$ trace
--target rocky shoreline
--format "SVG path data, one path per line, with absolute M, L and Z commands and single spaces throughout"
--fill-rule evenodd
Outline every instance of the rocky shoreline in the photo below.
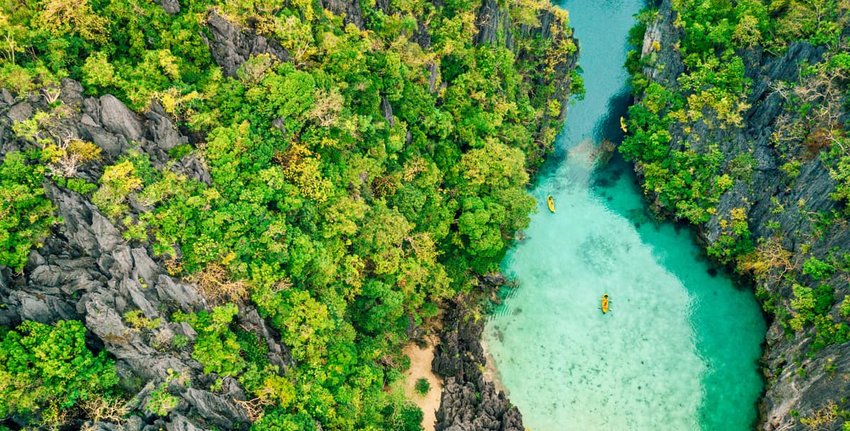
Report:
M 826 48 L 796 41 L 781 55 L 773 55 L 759 47 L 738 50 L 736 54 L 743 59 L 746 77 L 752 81 L 747 99 L 741 127 L 716 128 L 708 126 L 715 118 L 706 118 L 687 131 L 677 124 L 671 127 L 670 149 L 678 150 L 692 142 L 717 143 L 723 156 L 722 166 L 730 166 L 740 154 L 750 153 L 755 161 L 750 180 L 738 182 L 721 196 L 715 212 L 707 222 L 696 227 L 701 240 L 707 248 L 722 240 L 726 224 L 734 211 L 745 213 L 754 243 L 773 245 L 776 251 L 783 250 L 787 264 L 770 269 L 766 275 L 755 280 L 769 324 L 762 361 L 766 384 L 765 393 L 759 405 L 760 417 L 758 429 L 766 431 L 799 431 L 811 429 L 804 421 L 832 417 L 820 424 L 818 430 L 840 430 L 842 422 L 834 412 L 845 409 L 850 390 L 846 382 L 850 375 L 850 343 L 837 344 L 815 351 L 809 349 L 816 337 L 812 328 L 791 335 L 774 313 L 789 309 L 794 295 L 794 281 L 782 276 L 786 271 L 796 271 L 799 283 L 810 284 L 813 278 L 798 272 L 802 263 L 812 256 L 823 259 L 835 250 L 850 251 L 850 231 L 842 221 L 823 228 L 812 214 L 842 210 L 842 204 L 831 197 L 837 184 L 819 157 L 804 158 L 796 178 L 789 179 L 782 172 L 782 152 L 773 141 L 774 134 L 781 133 L 781 127 L 799 120 L 800 113 L 789 110 L 789 99 L 779 90 L 802 80 L 800 70 L 804 65 L 816 64 L 823 59 Z M 656 1 L 658 12 L 647 26 L 641 51 L 642 73 L 651 83 L 657 83 L 667 88 L 679 88 L 678 78 L 684 71 L 683 59 L 677 48 L 683 35 L 670 0 Z M 824 281 L 838 288 L 830 316 L 838 316 L 838 306 L 846 292 L 846 281 L 836 274 Z M 653 193 L 648 193 L 649 202 L 669 217 L 669 211 L 659 208 Z M 644 173 L 639 163 L 635 168 L 639 178 Z
M 487 319 L 479 314 L 467 304 L 457 303 L 454 308 L 449 309 L 444 318 L 444 326 L 432 365 L 435 372 L 444 379 L 444 387 L 440 407 L 437 413 L 437 430 L 456 431 L 470 430 L 521 431 L 525 429 L 520 411 L 511 404 L 506 394 L 487 374 L 487 356 L 480 339 Z

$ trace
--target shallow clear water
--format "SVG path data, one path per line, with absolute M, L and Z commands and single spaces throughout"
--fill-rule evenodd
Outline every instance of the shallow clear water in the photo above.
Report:
M 527 427 L 533 431 L 656 430 L 749 430 L 756 418 L 756 402 L 763 386 L 756 366 L 766 326 L 751 291 L 738 288 L 721 271 L 717 275 L 693 241 L 690 232 L 667 223 L 657 224 L 650 220 L 628 165 L 618 159 L 595 170 L 590 155 L 603 138 L 619 140 L 618 121 L 626 103 L 624 64 L 627 32 L 643 2 L 636 0 L 568 0 L 561 5 L 568 9 L 582 48 L 581 60 L 587 91 L 586 98 L 573 104 L 555 155 L 542 172 L 533 193 L 540 204 L 523 241 L 514 246 L 503 263 L 503 270 L 519 283 L 488 323 L 483 339 L 512 402 L 521 409 Z M 611 295 L 611 312 L 604 316 L 599 309 L 602 293 Z M 550 214 L 544 203 L 548 193 L 554 196 L 557 214 Z

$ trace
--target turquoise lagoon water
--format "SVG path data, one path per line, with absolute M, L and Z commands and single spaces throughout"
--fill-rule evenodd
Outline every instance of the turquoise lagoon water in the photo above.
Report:
M 652 222 L 627 164 L 617 158 L 603 167 L 594 168 L 592 152 L 603 138 L 619 140 L 618 121 L 627 102 L 625 60 L 627 32 L 643 2 L 636 0 L 569 0 L 561 5 L 568 9 L 583 53 L 581 60 L 587 91 L 585 99 L 574 103 L 552 159 L 543 170 L 533 191 L 539 205 L 523 240 L 508 253 L 502 269 L 519 283 L 488 323 L 483 338 L 504 387 L 523 414 L 526 426 L 533 431 L 750 430 L 757 416 L 756 403 L 762 388 L 757 362 L 766 327 L 751 290 L 740 287 L 706 261 L 688 229 L 678 229 L 671 224 Z M 604 316 L 599 309 L 602 293 L 611 295 L 611 312 Z M 558 211 L 552 215 L 545 207 L 545 197 L 552 194 Z

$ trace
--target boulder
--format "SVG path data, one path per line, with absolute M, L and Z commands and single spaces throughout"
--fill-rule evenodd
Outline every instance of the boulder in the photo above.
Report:
M 207 24 L 213 39 L 206 39 L 214 60 L 223 70 L 227 76 L 235 76 L 240 66 L 252 56 L 265 53 L 282 61 L 288 61 L 289 54 L 277 41 L 266 38 L 249 29 L 241 29 L 230 22 L 216 11 L 212 10 L 207 17 Z
M 129 141 L 139 141 L 143 136 L 143 129 L 141 121 L 137 118 L 135 114 L 126 107 L 123 103 L 113 96 L 108 94 L 100 97 L 100 116 L 103 128 L 110 132 L 121 135 Z

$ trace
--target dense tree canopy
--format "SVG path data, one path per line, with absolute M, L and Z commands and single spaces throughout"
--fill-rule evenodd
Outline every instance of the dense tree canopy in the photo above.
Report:
M 170 16 L 158 3 L 126 0 L 0 2 L 0 26 L 5 34 L 1 42 L 0 85 L 20 98 L 40 89 L 54 90 L 63 77 L 80 81 L 89 95 L 113 94 L 139 113 L 158 103 L 193 140 L 170 151 L 171 158 L 198 157 L 212 176 L 209 185 L 163 165 L 158 166 L 138 147 L 92 168 L 100 178 L 95 183 L 71 172 L 63 176 L 48 168 L 67 153 L 47 153 L 52 142 L 45 133 L 63 108 L 59 100 L 41 115 L 46 121 L 16 127 L 19 138 L 34 145 L 32 153 L 9 152 L 0 165 L 0 200 L 5 208 L 0 223 L 0 264 L 21 270 L 29 249 L 47 234 L 52 211 L 41 184 L 47 180 L 87 196 L 136 245 L 147 245 L 178 275 L 196 280 L 213 303 L 251 300 L 291 351 L 295 366 L 282 371 L 268 363 L 257 340 L 231 325 L 238 306 L 225 303 L 209 312 L 171 316 L 171 320 L 187 322 L 199 333 L 191 354 L 211 375 L 236 377 L 267 409 L 254 428 L 261 430 L 418 429 L 421 413 L 385 387 L 399 376 L 394 363 L 410 329 L 435 316 L 444 302 L 476 287 L 477 274 L 495 269 L 513 233 L 526 225 L 533 201 L 525 190 L 530 174 L 551 144 L 562 114 L 556 84 L 546 79 L 558 58 L 575 53 L 564 12 L 540 1 L 508 2 L 506 7 L 518 24 L 538 25 L 540 11 L 559 14 L 561 39 L 517 32 L 511 43 L 474 44 L 476 2 L 449 0 L 440 5 L 424 0 L 391 1 L 387 8 L 363 1 L 364 28 L 358 28 L 309 1 L 277 2 L 257 0 L 183 2 L 181 12 Z M 280 43 L 290 58 L 284 62 L 268 54 L 253 55 L 230 78 L 213 62 L 205 40 L 212 38 L 205 22 L 213 9 L 234 23 Z M 164 391 L 150 410 L 166 415 L 171 404 Z M 79 163 L 101 159 L 90 147 L 77 147 L 89 157 Z M 208 286 L 228 289 L 226 294 L 212 294 Z
M 850 326 L 845 316 L 831 311 L 836 299 L 828 275 L 834 275 L 846 289 L 846 273 L 850 271 L 850 254 L 837 248 L 817 257 L 810 251 L 827 229 L 847 222 L 850 145 L 847 136 L 846 108 L 850 71 L 847 52 L 850 3 L 843 0 L 672 0 L 676 30 L 682 32 L 674 48 L 684 70 L 665 86 L 647 72 L 659 65 L 662 48 L 658 41 L 630 53 L 628 64 L 638 102 L 629 108 L 628 120 L 622 125 L 629 131 L 620 149 L 626 158 L 635 161 L 645 180 L 643 189 L 654 198 L 656 206 L 679 218 L 702 226 L 716 218 L 720 236 L 708 246 L 709 255 L 755 277 L 760 284 L 758 293 L 767 312 L 774 313 L 790 334 L 816 329 L 811 351 L 850 340 Z M 813 64 L 801 63 L 798 76 L 785 77 L 789 82 L 772 82 L 768 92 L 781 96 L 783 109 L 770 126 L 769 149 L 780 161 L 775 180 L 789 189 L 794 188 L 802 166 L 816 159 L 836 183 L 831 195 L 844 210 L 823 212 L 808 211 L 805 198 L 789 204 L 798 207 L 798 217 L 817 227 L 814 234 L 801 238 L 782 238 L 790 232 L 773 219 L 762 228 L 770 234 L 755 241 L 751 232 L 746 202 L 723 213 L 718 212 L 720 197 L 740 184 L 739 190 L 746 190 L 757 165 L 752 142 L 731 142 L 732 131 L 746 128 L 745 115 L 766 116 L 765 112 L 751 112 L 754 72 L 754 58 L 783 56 L 793 46 L 813 45 L 820 58 Z M 642 13 L 631 37 L 633 46 L 641 48 L 646 27 L 656 22 L 658 11 L 650 9 Z M 779 196 L 771 196 L 770 219 L 787 211 Z M 768 293 L 764 286 L 785 282 L 791 301 L 785 301 L 779 292 Z M 792 263 L 791 251 L 784 249 L 783 240 L 801 241 L 798 258 Z

